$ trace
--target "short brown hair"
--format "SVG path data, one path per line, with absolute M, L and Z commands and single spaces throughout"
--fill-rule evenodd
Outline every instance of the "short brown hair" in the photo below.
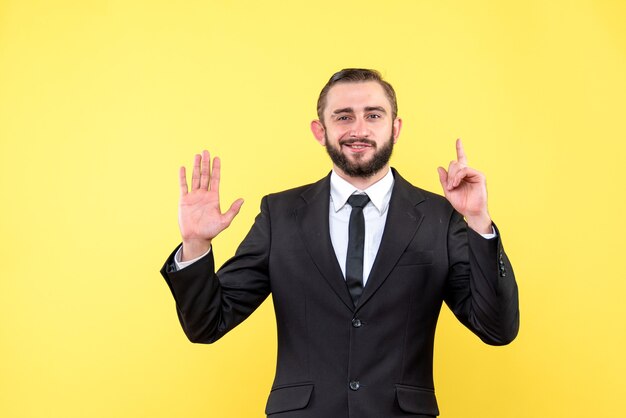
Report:
M 317 114 L 320 121 L 323 121 L 323 112 L 326 105 L 326 99 L 328 92 L 333 85 L 340 83 L 375 81 L 379 83 L 385 92 L 391 104 L 392 116 L 394 121 L 396 119 L 398 110 L 396 95 L 394 89 L 388 82 L 384 81 L 381 75 L 378 71 L 370 69 L 348 68 L 333 74 L 327 83 L 323 88 L 320 93 L 317 104 Z

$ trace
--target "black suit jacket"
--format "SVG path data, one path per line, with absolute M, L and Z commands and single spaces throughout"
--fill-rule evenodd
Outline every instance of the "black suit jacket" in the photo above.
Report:
M 215 274 L 211 255 L 182 270 L 174 271 L 172 254 L 161 271 L 174 296 L 180 321 L 187 336 L 193 342 L 212 343 L 243 321 L 272 293 L 278 332 L 278 356 L 275 380 L 267 403 L 266 414 L 271 417 L 305 418 L 372 417 L 431 417 L 439 414 L 433 383 L 433 348 L 436 324 L 442 303 L 446 302 L 459 320 L 489 345 L 507 344 L 515 338 L 519 324 L 517 285 L 500 238 L 487 240 L 468 228 L 461 215 L 442 197 L 412 186 L 394 170 L 395 181 L 382 241 L 369 278 L 357 306 L 353 305 L 333 249 L 329 234 L 330 176 L 314 184 L 264 197 L 255 223 L 233 257 Z

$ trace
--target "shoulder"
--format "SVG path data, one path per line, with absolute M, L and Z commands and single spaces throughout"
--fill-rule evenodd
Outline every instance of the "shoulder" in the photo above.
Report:
M 328 198 L 330 191 L 330 177 L 329 175 L 316 182 L 269 194 L 263 197 L 263 202 L 273 208 L 280 207 L 295 207 L 310 202 L 319 198 Z
M 451 210 L 453 208 L 445 197 L 414 185 L 405 179 L 393 168 L 394 180 L 394 186 L 393 193 L 407 199 L 415 204 L 425 205 L 430 207 L 434 207 L 447 210 Z

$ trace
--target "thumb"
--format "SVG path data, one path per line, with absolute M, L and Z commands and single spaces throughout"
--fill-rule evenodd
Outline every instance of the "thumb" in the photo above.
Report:
M 244 202 L 244 200 L 240 198 L 233 202 L 228 210 L 224 215 L 225 216 L 228 223 L 229 224 L 231 223 L 235 216 L 239 213 L 240 209 Z
M 439 175 L 439 179 L 444 191 L 447 189 L 448 174 L 446 170 L 442 167 L 438 167 L 437 170 Z

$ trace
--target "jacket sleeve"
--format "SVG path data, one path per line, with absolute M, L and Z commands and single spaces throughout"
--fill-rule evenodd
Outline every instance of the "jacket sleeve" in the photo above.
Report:
M 502 245 L 501 235 L 496 227 L 497 238 L 486 239 L 468 227 L 460 214 L 454 211 L 451 217 L 448 234 L 449 273 L 446 288 L 445 301 L 458 319 L 486 343 L 492 345 L 505 345 L 514 340 L 519 330 L 519 313 L 518 290 L 512 267 Z
M 236 254 L 216 274 L 213 256 L 213 252 L 189 266 L 180 270 L 176 270 L 173 257 L 178 247 L 166 261 L 161 271 L 174 297 L 178 316 L 183 329 L 190 341 L 197 343 L 213 343 L 244 320 L 266 299 L 270 292 L 268 263 L 270 244 L 270 224 L 267 198 L 262 199 L 261 210 L 248 234 L 238 248 Z

